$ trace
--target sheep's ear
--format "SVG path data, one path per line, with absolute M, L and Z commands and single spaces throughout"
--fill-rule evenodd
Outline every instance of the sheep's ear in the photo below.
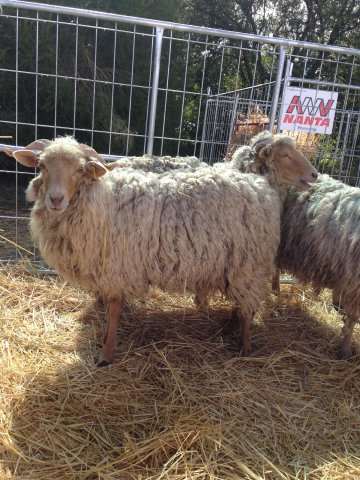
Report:
M 108 171 L 106 167 L 102 163 L 95 159 L 88 161 L 86 165 L 87 170 L 91 175 L 94 179 L 96 179 L 102 176 Z
M 9 148 L 3 148 L 2 151 L 7 155 L 10 157 L 14 158 L 14 150 L 13 150 Z
M 37 154 L 31 150 L 19 150 L 13 152 L 13 156 L 18 162 L 27 167 L 31 167 L 33 168 L 37 166 L 38 166 L 39 158 L 38 154 Z
M 96 159 L 100 161 L 101 163 L 105 163 L 104 160 L 101 155 L 96 152 L 96 150 L 89 146 L 85 144 L 79 144 L 80 149 L 83 151 L 85 157 L 89 159 Z
M 272 146 L 273 145 L 267 145 L 265 146 L 259 150 L 258 155 L 259 158 L 267 160 L 272 160 L 274 157 L 274 150 Z
M 27 149 L 44 151 L 45 149 L 46 148 L 53 143 L 53 141 L 46 139 L 39 139 L 34 141 L 25 147 Z

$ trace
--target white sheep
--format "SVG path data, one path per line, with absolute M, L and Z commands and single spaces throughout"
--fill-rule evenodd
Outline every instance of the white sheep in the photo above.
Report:
M 317 292 L 325 288 L 333 289 L 333 303 L 345 313 L 345 324 L 342 331 L 342 339 L 340 347 L 340 358 L 346 359 L 352 356 L 351 344 L 354 327 L 359 318 L 360 298 L 360 269 L 358 262 L 360 247 L 360 191 L 326 175 L 320 175 L 317 181 L 308 192 L 300 192 L 292 188 L 282 189 L 283 212 L 281 218 L 281 241 L 277 259 L 277 272 L 272 281 L 273 290 L 280 291 L 280 269 L 285 270 L 304 283 L 311 283 Z M 287 142 L 290 137 L 283 135 L 272 136 L 267 132 L 263 132 L 252 139 L 250 147 L 241 147 L 230 163 L 241 171 L 251 171 L 262 174 L 262 168 L 251 155 L 251 148 L 255 150 L 267 143 L 271 143 L 282 138 Z
M 360 192 L 358 188 L 349 186 L 326 175 L 321 175 L 308 193 L 299 193 L 290 188 L 287 194 L 282 219 L 281 242 L 279 250 L 277 263 L 279 268 L 288 272 L 304 283 L 310 283 L 318 291 L 324 288 L 332 289 L 335 302 L 339 304 L 345 314 L 344 324 L 340 349 L 340 358 L 346 359 L 352 356 L 351 346 L 354 327 L 359 318 L 360 296 Z M 274 278 L 273 287 L 279 288 L 278 276 Z
M 184 157 L 178 156 L 174 157 L 168 156 L 161 157 L 152 155 L 125 157 L 113 162 L 107 162 L 94 150 L 84 144 L 79 144 L 79 147 L 82 148 L 87 155 L 95 155 L 98 160 L 104 164 L 110 172 L 115 168 L 130 168 L 159 174 L 178 169 L 193 169 L 201 167 L 209 166 L 194 156 L 188 156 Z M 43 176 L 40 174 L 31 180 L 26 190 L 26 199 L 30 202 L 35 202 L 37 198 L 43 182 Z M 53 141 L 46 139 L 39 139 L 26 146 L 25 149 L 30 149 L 34 151 L 40 151 L 50 145 Z M 199 309 L 207 308 L 208 304 L 206 295 L 195 295 L 195 303 Z M 8 149 L 3 149 L 6 154 L 13 157 L 14 150 Z M 104 299 L 98 298 L 98 302 L 104 302 Z
M 250 326 L 254 314 L 265 295 L 268 279 L 273 270 L 275 256 L 280 238 L 280 203 L 277 185 L 285 183 L 307 189 L 317 176 L 316 169 L 296 150 L 292 161 L 277 158 L 276 149 L 267 146 L 258 152 L 259 162 L 274 163 L 275 181 L 256 174 L 243 174 L 232 168 L 199 168 L 193 171 L 179 170 L 158 175 L 125 168 L 116 168 L 110 172 L 94 154 L 88 153 L 72 138 L 58 138 L 38 154 L 30 150 L 15 151 L 13 155 L 21 163 L 27 166 L 40 168 L 43 182 L 31 213 L 31 231 L 45 261 L 67 280 L 100 294 L 107 299 L 107 323 L 102 354 L 97 365 L 102 366 L 111 362 L 116 346 L 116 334 L 124 297 L 144 296 L 151 284 L 169 291 L 209 292 L 219 289 L 236 307 L 243 326 L 241 350 L 246 355 L 250 350 Z

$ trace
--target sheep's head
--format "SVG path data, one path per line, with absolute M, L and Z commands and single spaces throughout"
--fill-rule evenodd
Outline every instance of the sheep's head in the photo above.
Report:
M 296 146 L 295 140 L 288 136 L 279 134 L 279 135 L 270 136 L 253 141 L 252 146 L 256 153 L 256 163 L 259 170 L 269 168 L 273 165 L 275 172 L 275 180 L 278 185 L 290 185 L 304 191 L 309 190 L 311 186 L 316 180 L 318 176 L 318 172 Z
M 27 147 L 39 149 L 41 152 L 36 152 L 30 149 L 20 150 L 12 152 L 13 157 L 22 164 L 28 167 L 36 167 L 40 169 L 40 176 L 36 178 L 42 178 L 41 187 L 44 194 L 44 202 L 46 207 L 51 214 L 58 215 L 64 211 L 82 182 L 96 180 L 107 172 L 102 160 L 95 150 L 85 145 L 80 144 L 74 139 L 70 137 L 65 137 L 41 144 L 35 142 Z

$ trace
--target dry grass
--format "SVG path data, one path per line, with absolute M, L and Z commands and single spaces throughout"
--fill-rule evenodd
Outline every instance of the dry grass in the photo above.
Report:
M 118 353 L 112 366 L 102 369 L 94 368 L 94 360 L 98 354 L 104 315 L 91 296 L 54 278 L 39 278 L 25 266 L 0 270 L 1 314 L 0 479 L 43 480 L 214 479 L 360 479 L 360 377 L 359 354 L 348 362 L 335 360 L 342 320 L 330 306 L 328 294 L 314 300 L 310 291 L 297 286 L 284 286 L 280 300 L 271 296 L 258 316 L 254 331 L 254 352 L 250 358 L 239 358 L 234 351 L 234 341 L 222 334 L 221 328 L 229 313 L 229 306 L 219 298 L 213 298 L 208 314 L 196 314 L 190 297 L 171 296 L 155 291 L 146 301 L 129 303 L 121 324 Z M 354 338 L 359 342 L 358 329 Z
M 245 145 L 249 144 L 250 139 L 259 133 L 269 128 L 269 117 L 258 107 L 254 107 L 247 116 L 238 112 L 236 116 L 233 129 L 231 136 L 229 149 L 225 160 L 230 161 L 233 155 L 239 146 Z M 310 160 L 317 150 L 317 146 L 319 139 L 319 134 L 315 134 L 310 132 L 305 132 L 283 131 L 280 133 L 293 137 L 299 149 L 303 152 L 306 157 Z

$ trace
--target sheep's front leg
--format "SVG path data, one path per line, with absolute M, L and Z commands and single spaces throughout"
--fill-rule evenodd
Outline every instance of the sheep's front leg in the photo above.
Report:
M 111 299 L 108 301 L 107 308 L 107 321 L 104 335 L 103 348 L 100 358 L 97 363 L 97 366 L 102 367 L 109 365 L 111 362 L 116 349 L 117 343 L 117 332 L 119 320 L 123 308 L 124 300 L 121 296 L 121 298 Z
M 207 294 L 202 292 L 198 292 L 195 294 L 194 301 L 197 310 L 207 310 L 209 306 L 208 301 Z
M 280 292 L 280 270 L 276 268 L 276 272 L 272 278 L 272 291 L 278 295 Z
M 242 332 L 241 334 L 239 347 L 239 351 L 242 356 L 248 356 L 251 352 L 251 328 L 253 320 L 254 314 L 250 315 L 241 315 L 240 312 L 238 313 L 242 328 Z
M 351 346 L 352 342 L 352 338 L 354 327 L 358 319 L 358 315 L 352 314 L 350 315 L 346 315 L 345 320 L 344 318 L 345 323 L 342 332 L 343 338 L 340 345 L 340 359 L 349 359 L 352 355 L 352 351 Z

